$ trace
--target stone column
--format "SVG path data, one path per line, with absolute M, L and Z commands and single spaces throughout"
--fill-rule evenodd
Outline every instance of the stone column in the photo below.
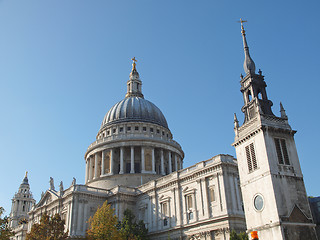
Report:
M 165 175 L 164 166 L 164 158 L 163 149 L 161 149 L 161 174 L 164 175 Z
M 156 174 L 154 173 L 156 173 L 155 170 L 155 150 L 156 149 L 152 148 L 152 173 Z
M 208 218 L 211 213 L 211 206 L 209 205 L 208 198 L 208 190 L 206 180 L 207 179 L 204 178 L 200 179 L 200 187 L 202 196 L 203 206 L 203 211 L 202 211 L 204 218 Z
M 168 160 L 169 164 L 168 162 L 169 166 L 169 174 L 172 173 L 172 164 L 171 151 L 168 151 Z
M 135 147 L 131 146 L 131 169 L 130 173 L 135 173 L 134 168 L 134 148 Z
M 198 215 L 197 207 L 196 203 L 197 205 L 196 198 L 196 192 L 194 192 L 193 197 L 194 212 L 194 218 L 197 222 L 198 220 Z
M 87 229 L 88 213 L 88 202 L 85 202 L 84 207 L 84 220 L 83 218 L 84 222 L 83 225 L 84 223 L 84 229 Z
M 89 172 L 88 176 L 88 180 L 91 181 L 92 179 L 92 160 L 91 156 L 88 158 L 89 162 L 89 169 L 88 174 Z
M 105 152 L 103 149 L 102 154 L 102 158 L 101 171 L 101 175 L 102 177 L 105 173 Z
M 141 146 L 141 165 L 142 165 L 141 169 L 141 173 L 144 173 L 145 171 L 145 159 L 144 152 L 144 148 L 145 147 Z
M 120 169 L 119 174 L 123 174 L 124 173 L 123 168 L 124 163 L 123 160 L 123 151 L 124 151 L 123 147 L 120 147 Z
M 89 178 L 89 170 L 88 172 L 89 168 L 89 158 L 87 158 L 86 161 L 86 172 L 85 179 L 85 183 L 87 183 Z
M 175 155 L 175 170 L 178 171 L 178 159 L 176 158 L 178 158 L 176 153 Z
M 98 173 L 98 153 L 95 153 L 95 159 L 94 174 L 94 178 L 95 180 L 98 176 L 97 177 Z
M 113 147 L 110 151 L 110 174 L 111 174 L 115 173 L 113 172 L 114 164 L 114 151 Z
M 148 219 L 147 224 L 149 225 L 147 225 L 149 230 L 153 230 L 152 229 L 153 218 L 152 220 L 153 215 L 152 213 L 153 211 L 152 196 L 149 196 L 148 207 Z
M 236 194 L 237 202 L 237 210 L 240 210 L 241 208 L 241 203 L 239 199 L 240 199 L 240 194 L 238 186 L 238 181 L 236 176 L 234 176 L 234 182 Z
M 83 204 L 81 200 L 78 200 L 78 206 L 77 213 L 78 211 L 77 222 L 76 235 L 80 235 L 82 222 L 83 221 L 82 216 L 83 208 Z

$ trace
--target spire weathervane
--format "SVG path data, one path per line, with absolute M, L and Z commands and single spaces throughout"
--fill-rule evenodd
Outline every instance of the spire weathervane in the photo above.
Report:
M 131 60 L 133 61 L 132 66 L 132 71 L 135 70 L 136 70 L 136 63 L 137 61 L 134 56 Z
M 25 175 L 25 179 L 26 177 L 27 179 L 28 171 L 26 171 Z

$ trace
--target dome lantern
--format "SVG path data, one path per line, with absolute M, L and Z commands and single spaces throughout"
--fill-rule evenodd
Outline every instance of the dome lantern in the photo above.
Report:
M 142 93 L 142 82 L 140 79 L 139 74 L 136 69 L 136 63 L 137 61 L 134 56 L 131 60 L 133 61 L 132 66 L 132 70 L 130 74 L 129 79 L 127 82 L 127 93 L 125 97 L 127 98 L 130 97 L 137 97 L 144 98 L 143 94 Z

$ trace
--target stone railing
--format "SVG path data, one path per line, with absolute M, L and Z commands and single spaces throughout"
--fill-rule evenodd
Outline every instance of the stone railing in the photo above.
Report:
M 104 194 L 109 194 L 111 193 L 110 190 L 103 189 L 91 187 L 84 185 L 75 185 L 71 186 L 67 189 L 64 191 L 64 195 L 66 195 L 72 192 L 84 192 L 97 194 L 101 194 L 106 195 Z
M 87 150 L 91 149 L 93 147 L 102 143 L 113 142 L 111 141 L 127 140 L 136 139 L 147 140 L 151 140 L 155 139 L 156 140 L 161 141 L 164 143 L 169 143 L 176 146 L 176 147 L 181 149 L 181 147 L 179 143 L 174 140 L 165 138 L 165 137 L 154 135 L 149 135 L 147 136 L 143 134 L 138 134 L 134 133 L 130 134 L 126 133 L 128 134 L 123 134 L 108 136 L 97 140 L 91 144 L 89 146 Z

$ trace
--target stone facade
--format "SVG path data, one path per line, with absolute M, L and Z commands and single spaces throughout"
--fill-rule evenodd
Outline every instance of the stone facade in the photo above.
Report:
M 121 220 L 124 210 L 128 208 L 132 210 L 139 220 L 143 220 L 148 228 L 151 239 L 165 239 L 169 236 L 173 239 L 193 239 L 228 239 L 230 229 L 245 231 L 244 216 L 241 203 L 241 197 L 236 160 L 230 155 L 219 155 L 188 168 L 176 171 L 168 175 L 155 179 L 137 187 L 122 186 L 118 185 L 107 190 L 83 185 L 73 185 L 62 192 L 48 190 L 36 206 L 29 214 L 29 230 L 33 223 L 39 222 L 42 213 L 46 212 L 51 215 L 59 213 L 66 222 L 66 226 L 71 238 L 83 237 L 86 231 L 88 218 L 94 214 L 98 206 L 101 206 L 106 199 L 115 210 L 116 214 Z

